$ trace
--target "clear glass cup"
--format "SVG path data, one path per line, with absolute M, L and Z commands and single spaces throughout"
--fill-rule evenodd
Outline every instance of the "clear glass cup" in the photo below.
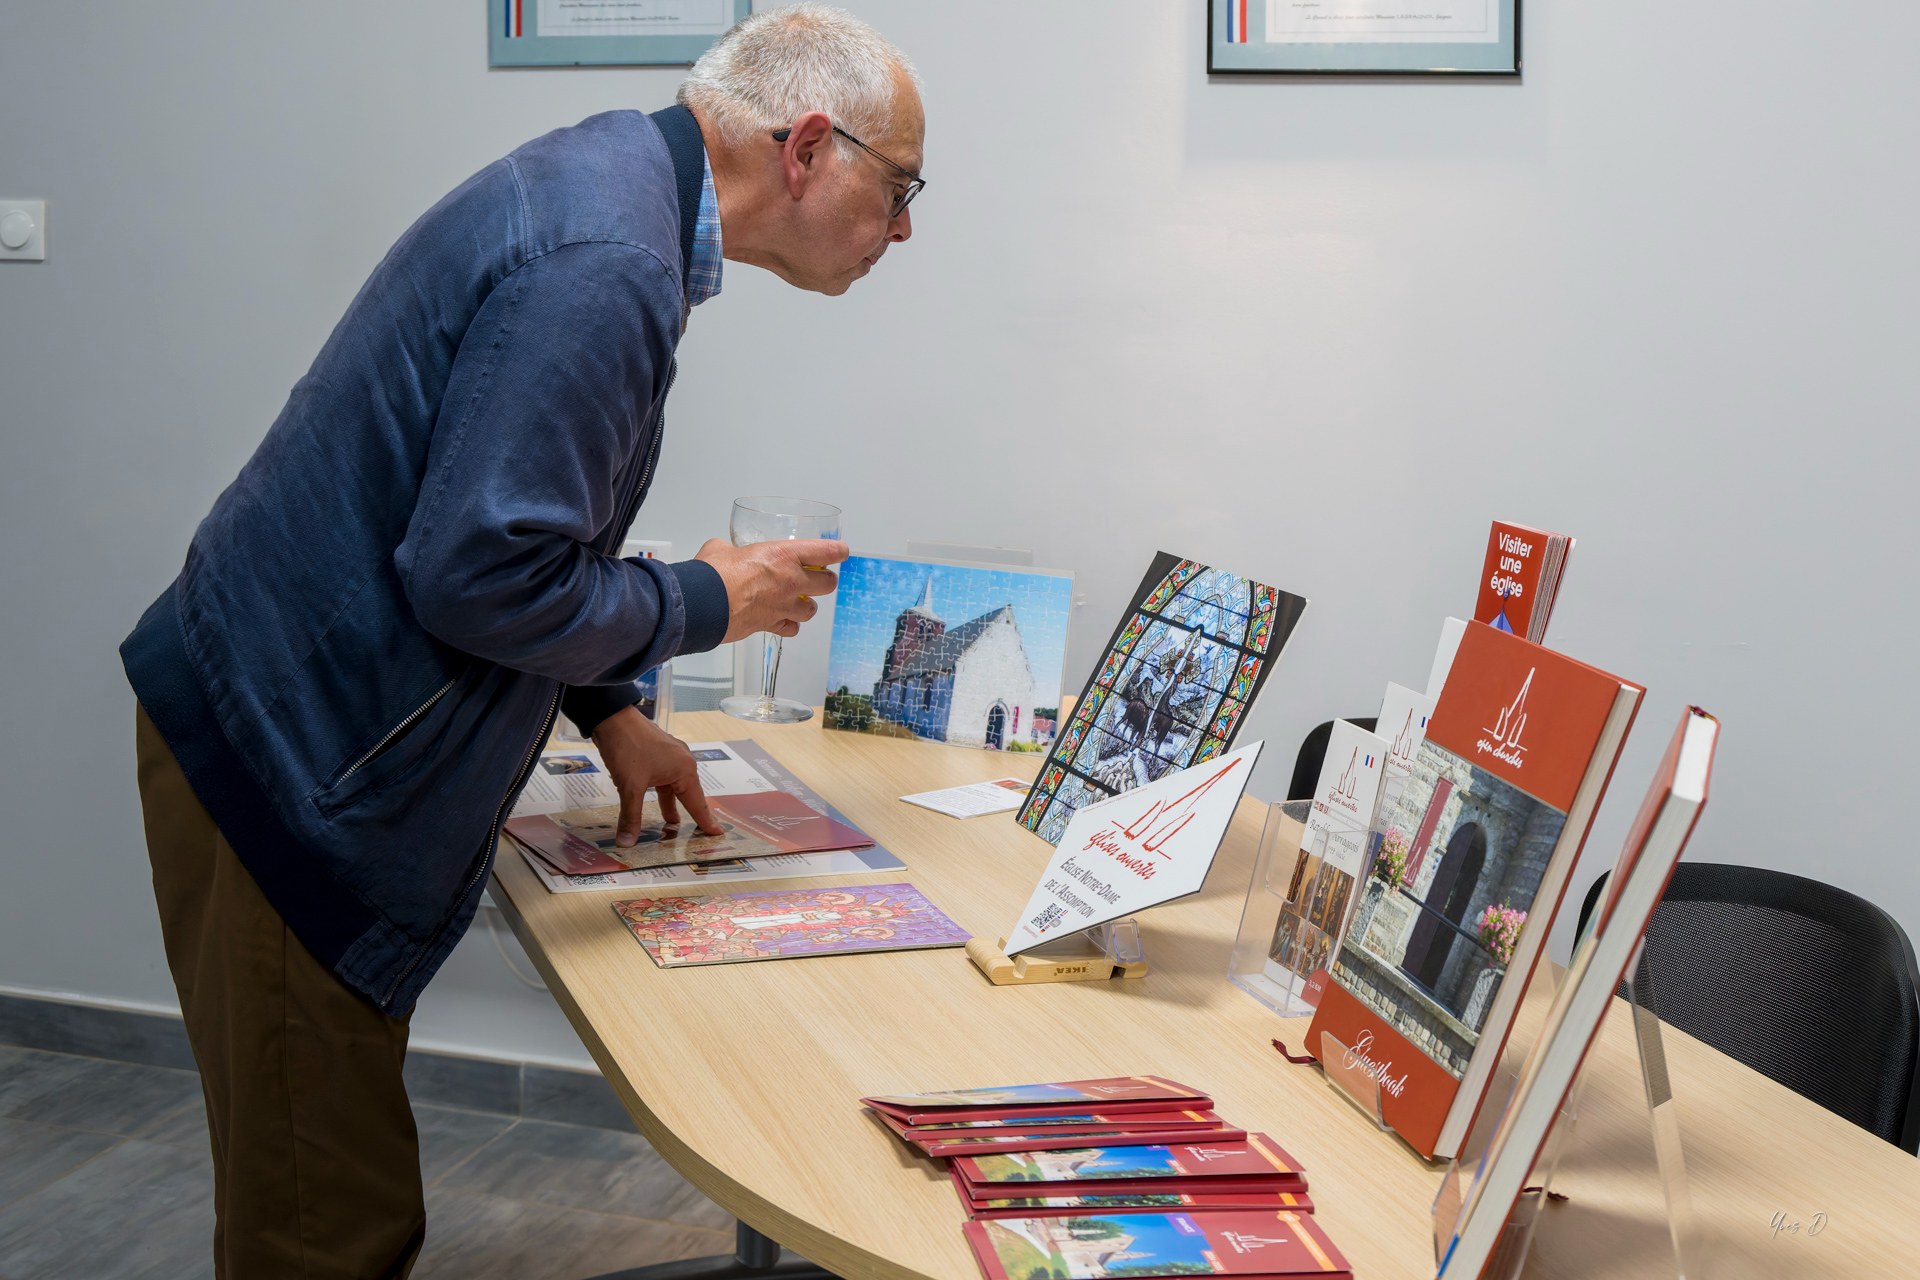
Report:
M 827 503 L 798 498 L 765 496 L 740 498 L 734 502 L 729 526 L 730 540 L 737 546 L 780 540 L 841 539 L 841 509 Z M 741 694 L 721 700 L 721 709 L 738 718 L 763 723 L 793 723 L 811 719 L 812 709 L 804 703 L 775 696 L 782 641 L 774 635 L 763 653 L 761 691 L 757 694 Z

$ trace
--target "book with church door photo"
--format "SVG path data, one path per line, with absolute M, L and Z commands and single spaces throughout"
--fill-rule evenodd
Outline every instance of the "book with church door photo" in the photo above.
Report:
M 1543 948 L 1578 854 L 1643 694 L 1642 687 L 1478 622 L 1466 628 L 1402 791 L 1375 821 L 1405 836 L 1379 846 L 1307 1037 L 1311 1053 L 1326 1053 L 1322 1035 L 1331 1035 L 1346 1059 L 1379 1082 L 1382 1119 L 1428 1158 L 1455 1156 L 1491 1083 L 1525 987 Z
M 839 566 L 839 586 L 831 598 L 833 611 L 824 728 L 995 750 L 1039 753 L 1048 750 L 1056 730 L 1073 593 L 1073 576 L 1066 571 L 989 566 L 910 558 L 854 556 Z
M 1017 820 L 1053 845 L 1059 843 L 1076 811 L 1152 783 L 1171 773 L 1225 755 L 1306 608 L 1307 599 L 1228 571 L 1159 551 L 1149 565 L 1062 731 L 1056 738 Z

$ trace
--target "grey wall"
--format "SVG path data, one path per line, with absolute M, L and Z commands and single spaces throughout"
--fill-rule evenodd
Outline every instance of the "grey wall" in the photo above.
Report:
M 909 538 L 1018 545 L 1079 574 L 1086 600 L 1068 671 L 1076 687 L 1152 550 L 1162 547 L 1267 576 L 1315 602 L 1247 730 L 1275 747 L 1256 788 L 1275 795 L 1302 732 L 1331 715 L 1370 713 L 1387 679 L 1419 684 L 1442 616 L 1470 608 L 1488 519 L 1499 515 L 1580 536 L 1552 643 L 1649 686 L 1647 705 L 1578 884 L 1604 865 L 1681 705 L 1695 700 L 1725 718 L 1724 751 L 1697 856 L 1797 869 L 1871 896 L 1920 931 L 1920 889 L 1896 805 L 1909 762 L 1887 748 L 1920 710 L 1906 660 L 1920 615 L 1910 595 L 1920 378 L 1913 217 L 1920 122 L 1910 69 L 1920 10 L 1877 3 L 1843 23 L 1793 22 L 1735 2 L 1527 6 L 1525 83 L 1206 81 L 1202 6 L 1155 0 L 984 0 L 967 6 L 875 0 L 854 5 L 916 57 L 929 87 L 928 191 L 914 208 L 916 235 L 845 299 L 817 299 L 737 265 L 684 341 L 662 482 L 635 532 L 696 546 L 741 492 L 799 492 L 841 501 L 859 548 L 897 553 Z M 192 526 L 253 446 L 361 279 L 410 220 L 458 179 L 530 136 L 605 107 L 665 105 L 678 70 L 487 71 L 481 5 L 471 0 L 290 6 L 211 0 L 197 6 L 5 0 L 0 18 L 0 195 L 49 199 L 49 262 L 0 265 L 0 712 L 0 806 L 9 840 L 0 910 L 0 986 L 169 1005 L 129 770 L 131 704 L 113 647 L 177 567 Z M 547 997 L 519 988 L 476 936 L 421 1006 L 422 1043 L 583 1061 Z M 822 684 L 825 633 L 791 646 L 790 689 Z

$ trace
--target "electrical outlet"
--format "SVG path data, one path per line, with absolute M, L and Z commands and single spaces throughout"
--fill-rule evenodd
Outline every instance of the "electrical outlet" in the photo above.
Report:
M 45 259 L 45 202 L 40 200 L 0 200 L 0 260 L 40 261 Z

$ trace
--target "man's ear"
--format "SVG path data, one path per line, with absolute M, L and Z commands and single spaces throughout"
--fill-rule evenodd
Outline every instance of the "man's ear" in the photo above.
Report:
M 819 175 L 827 151 L 833 144 L 831 116 L 823 112 L 815 111 L 801 115 L 790 128 L 782 150 L 782 178 L 790 197 L 796 200 L 801 198 L 809 182 Z

